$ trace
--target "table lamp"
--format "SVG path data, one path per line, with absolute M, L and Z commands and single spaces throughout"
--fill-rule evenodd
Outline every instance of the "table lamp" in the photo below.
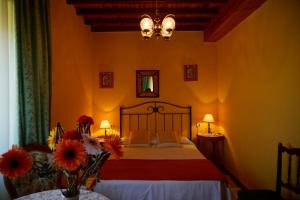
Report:
M 203 121 L 208 123 L 208 133 L 210 133 L 211 135 L 212 131 L 211 133 L 210 123 L 214 122 L 214 119 L 212 114 L 206 114 L 203 119 Z
M 100 124 L 100 129 L 104 129 L 105 131 L 105 137 L 106 135 L 106 129 L 110 129 L 111 127 L 111 126 L 108 120 L 102 120 Z

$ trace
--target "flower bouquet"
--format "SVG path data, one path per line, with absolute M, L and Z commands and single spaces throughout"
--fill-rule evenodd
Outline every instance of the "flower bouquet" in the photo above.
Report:
M 59 176 L 60 184 L 61 182 L 63 196 L 67 198 L 75 197 L 79 198 L 80 188 L 83 187 L 90 190 L 100 178 L 100 169 L 111 154 L 117 159 L 122 156 L 120 137 L 115 135 L 106 136 L 100 141 L 96 138 L 91 136 L 83 131 L 89 130 L 88 125 L 84 129 L 80 129 L 63 132 L 63 131 L 59 124 L 55 129 L 51 131 L 48 140 L 48 146 L 52 149 L 53 158 L 51 163 Z M 11 179 L 25 175 L 32 167 L 32 159 L 26 151 L 13 145 L 13 148 L 0 157 L 0 172 Z M 80 124 L 79 119 L 87 119 L 92 120 L 92 118 L 81 117 L 77 120 Z

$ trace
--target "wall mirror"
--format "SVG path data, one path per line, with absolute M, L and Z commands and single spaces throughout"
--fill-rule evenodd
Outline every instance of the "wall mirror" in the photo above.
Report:
M 145 98 L 152 98 L 159 97 L 159 70 L 136 70 L 136 97 Z

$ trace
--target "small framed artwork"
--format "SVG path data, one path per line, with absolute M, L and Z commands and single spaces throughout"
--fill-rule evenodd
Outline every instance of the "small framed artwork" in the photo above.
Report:
M 184 65 L 184 81 L 198 81 L 198 68 L 197 64 L 192 64 L 188 65 Z
M 100 77 L 100 82 L 99 87 L 102 88 L 113 88 L 114 86 L 114 81 L 113 72 L 100 72 L 99 75 L 100 75 L 99 79 Z

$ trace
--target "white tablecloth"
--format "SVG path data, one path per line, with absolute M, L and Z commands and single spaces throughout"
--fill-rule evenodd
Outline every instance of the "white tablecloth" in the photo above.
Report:
M 18 198 L 15 200 L 48 200 L 61 199 L 61 194 L 62 196 L 61 190 L 57 189 L 59 190 L 51 190 L 35 193 Z M 82 200 L 109 200 L 108 198 L 101 194 L 94 192 L 93 192 L 86 190 L 80 190 L 80 195 L 79 199 Z

